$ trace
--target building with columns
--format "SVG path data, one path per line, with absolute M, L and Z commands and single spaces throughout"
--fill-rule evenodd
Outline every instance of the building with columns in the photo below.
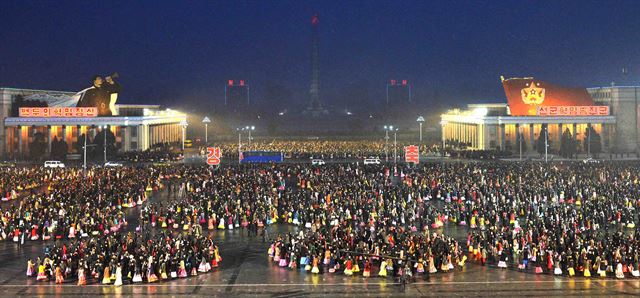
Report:
M 77 92 L 67 92 L 40 90 L 6 88 L 0 88 L 0 110 L 3 120 L 0 124 L 0 154 L 6 159 L 21 159 L 29 155 L 30 146 L 33 142 L 36 135 L 41 134 L 44 138 L 47 145 L 45 151 L 47 156 L 51 151 L 51 145 L 54 140 L 65 140 L 69 154 L 77 153 L 77 143 L 82 134 L 87 134 L 90 141 L 105 128 L 110 130 L 115 137 L 116 147 L 120 152 L 142 150 L 146 150 L 158 143 L 176 143 L 182 141 L 182 131 L 181 122 L 186 121 L 186 115 L 170 109 L 163 109 L 158 105 L 140 105 L 116 104 L 114 116 L 101 117 L 75 116 L 21 116 L 16 113 L 16 96 L 27 99 L 33 97 L 51 99 L 73 96 Z
M 466 109 L 453 109 L 441 115 L 442 135 L 443 142 L 457 145 L 462 148 L 473 150 L 498 150 L 516 152 L 520 151 L 518 137 L 522 140 L 524 154 L 536 152 L 536 142 L 546 129 L 549 147 L 551 152 L 560 150 L 562 134 L 568 131 L 571 137 L 578 142 L 578 152 L 585 152 L 583 146 L 585 139 L 589 138 L 588 127 L 592 128 L 600 137 L 602 151 L 609 152 L 631 153 L 638 151 L 638 108 L 637 87 L 566 88 L 554 85 L 532 78 L 502 79 L 508 103 L 490 104 L 469 104 Z

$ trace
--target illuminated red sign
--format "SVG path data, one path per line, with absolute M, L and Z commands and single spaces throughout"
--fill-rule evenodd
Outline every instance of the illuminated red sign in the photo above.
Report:
M 419 147 L 414 145 L 410 145 L 405 147 L 405 162 L 410 163 L 418 164 L 419 162 Z
M 220 147 L 208 147 L 207 150 L 207 159 L 206 161 L 208 165 L 212 165 L 216 166 L 220 164 L 221 158 L 221 151 Z
M 19 117 L 42 117 L 46 118 L 55 117 L 98 117 L 98 109 L 95 107 L 19 107 Z
M 536 115 L 541 116 L 608 116 L 610 111 L 608 106 L 538 106 Z

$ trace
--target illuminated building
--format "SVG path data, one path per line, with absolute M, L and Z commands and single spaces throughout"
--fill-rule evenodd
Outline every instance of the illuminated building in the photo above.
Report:
M 181 141 L 182 135 L 181 121 L 186 120 L 186 115 L 173 110 L 161 109 L 159 105 L 141 105 L 115 104 L 115 110 L 112 116 L 102 116 L 89 112 L 93 108 L 78 108 L 74 106 L 68 105 L 78 93 L 74 92 L 5 88 L 0 88 L 1 115 L 3 119 L 0 137 L 0 153 L 5 159 L 14 158 L 18 159 L 29 156 L 30 146 L 37 137 L 43 137 L 45 145 L 45 158 L 51 151 L 51 143 L 57 141 L 65 141 L 68 154 L 78 153 L 78 140 L 86 131 L 91 141 L 105 127 L 111 131 L 115 137 L 115 147 L 119 152 L 141 150 L 145 150 L 156 144 L 163 143 L 172 143 Z
M 570 88 L 559 86 L 529 77 L 525 78 L 501 79 L 507 99 L 507 103 L 489 104 L 470 104 L 467 109 L 453 109 L 441 115 L 442 137 L 446 144 L 458 144 L 460 148 L 474 150 L 504 150 L 514 152 L 518 152 L 521 139 L 524 153 L 536 152 L 536 143 L 546 129 L 549 147 L 552 152 L 557 152 L 562 144 L 562 134 L 568 132 L 577 144 L 578 152 L 585 152 L 584 145 L 585 139 L 589 137 L 587 128 L 592 126 L 600 141 L 602 151 L 625 153 L 637 152 L 638 138 L 638 87 Z

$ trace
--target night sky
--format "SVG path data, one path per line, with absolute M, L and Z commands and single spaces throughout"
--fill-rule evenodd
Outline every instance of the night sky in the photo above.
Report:
M 406 79 L 413 85 L 414 98 L 418 103 L 429 104 L 505 101 L 498 76 L 533 76 L 560 84 L 589 87 L 607 85 L 614 81 L 620 84 L 637 84 L 640 79 L 640 1 L 366 1 L 17 1 L 0 1 L 0 86 L 75 91 L 88 87 L 91 75 L 119 71 L 124 89 L 120 102 L 165 104 L 222 103 L 225 80 L 244 79 L 251 87 L 253 100 L 265 99 L 265 90 L 274 86 L 287 91 L 293 101 L 307 102 L 310 76 L 310 17 L 316 11 L 320 16 L 320 35 L 321 99 L 330 105 L 348 105 L 345 94 L 365 97 L 357 100 L 375 102 L 384 99 L 386 82 L 391 78 Z M 628 67 L 629 73 L 625 78 L 620 70 Z

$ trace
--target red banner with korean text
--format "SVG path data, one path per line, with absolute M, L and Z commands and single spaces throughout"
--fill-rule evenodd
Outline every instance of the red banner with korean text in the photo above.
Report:
M 404 148 L 405 150 L 405 162 L 407 163 L 411 163 L 418 164 L 419 162 L 419 147 L 414 145 L 409 145 Z
M 537 108 L 537 116 L 607 116 L 611 113 L 608 106 L 542 106 Z
M 19 107 L 19 117 L 41 117 L 45 118 L 60 117 L 98 117 L 98 109 L 95 107 Z
M 216 166 L 220 164 L 222 155 L 220 147 L 208 147 L 207 150 L 207 159 L 206 161 L 208 165 Z

